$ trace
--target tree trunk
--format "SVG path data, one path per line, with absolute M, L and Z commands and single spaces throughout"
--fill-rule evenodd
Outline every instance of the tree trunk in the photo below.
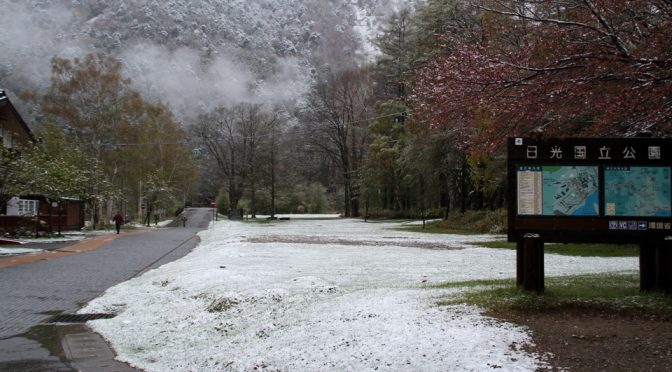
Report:
M 48 211 L 49 215 L 48 224 L 48 231 L 51 236 L 53 230 L 52 227 L 52 218 L 53 214 L 52 207 L 51 203 L 49 199 L 45 199 L 48 204 Z
M 351 193 L 350 186 L 350 180 L 348 175 L 345 171 L 344 178 L 344 216 L 349 217 L 351 217 L 350 210 L 350 196 L 351 198 L 350 191 Z
M 462 165 L 460 175 L 460 198 L 461 196 L 460 205 L 460 211 L 463 215 L 465 212 L 467 207 L 468 187 L 468 179 L 467 175 L 468 171 L 468 165 L 464 154 L 462 160 Z
M 273 127 L 271 149 L 271 208 L 271 218 L 275 218 L 275 143 L 275 132 Z
M 350 201 L 351 204 L 350 209 L 351 213 L 351 217 L 359 217 L 359 201 L 358 197 L 352 197 Z
M 251 199 L 250 204 L 251 214 L 251 218 L 256 219 L 256 210 L 257 206 L 256 197 L 256 183 L 254 179 L 254 177 L 252 177 L 250 185 L 251 189 Z

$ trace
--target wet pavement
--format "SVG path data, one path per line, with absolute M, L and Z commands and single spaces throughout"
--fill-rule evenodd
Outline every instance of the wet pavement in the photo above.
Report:
M 188 218 L 186 227 L 163 228 L 145 231 L 125 231 L 98 239 L 96 247 L 86 250 L 86 240 L 76 244 L 83 249 L 70 252 L 65 256 L 47 256 L 34 262 L 14 264 L 0 269 L 0 370 L 41 371 L 70 371 L 74 370 L 123 371 L 134 370 L 128 366 L 110 359 L 113 355 L 102 338 L 82 324 L 70 325 L 43 323 L 55 315 L 75 313 L 87 302 L 103 294 L 106 289 L 164 264 L 180 258 L 189 253 L 198 243 L 197 232 L 206 228 L 212 217 L 212 210 L 191 208 L 186 211 Z M 54 247 L 55 252 L 67 250 L 68 246 Z M 0 261 L 12 259 L 0 257 Z

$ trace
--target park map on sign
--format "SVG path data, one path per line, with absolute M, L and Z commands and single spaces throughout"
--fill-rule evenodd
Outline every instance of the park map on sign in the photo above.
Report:
M 542 172 L 543 215 L 589 216 L 597 216 L 599 213 L 599 197 L 598 174 L 597 166 L 544 166 Z
M 605 215 L 610 216 L 666 217 L 672 216 L 671 206 L 672 200 L 670 193 L 671 177 L 671 171 L 669 167 L 608 167 L 605 171 Z

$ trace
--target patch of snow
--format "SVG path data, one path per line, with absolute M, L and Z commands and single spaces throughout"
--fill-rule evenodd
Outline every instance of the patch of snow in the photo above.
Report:
M 403 226 L 421 226 L 423 225 L 423 221 L 421 220 L 415 220 L 411 221 L 407 221 L 402 223 Z M 425 224 L 428 224 L 436 222 L 442 221 L 442 219 L 430 219 L 425 221 Z
M 40 249 L 26 248 L 16 248 L 0 247 L 0 256 L 7 256 L 23 254 L 34 253 L 39 253 L 44 251 Z
M 47 238 L 25 238 L 24 241 L 32 243 L 42 243 L 46 244 L 50 243 L 67 242 L 74 242 L 79 241 L 85 238 L 89 235 L 95 235 L 96 233 L 95 231 L 86 233 L 77 232 L 63 232 L 61 237 L 55 236 Z M 106 233 L 110 233 L 107 230 Z
M 41 249 L 31 248 L 14 248 L 0 247 L 0 256 L 13 256 L 19 254 L 34 253 L 38 253 L 43 252 L 45 251 Z
M 200 232 L 201 244 L 189 255 L 108 290 L 105 295 L 91 302 L 81 312 L 112 312 L 120 314 L 114 319 L 92 321 L 90 325 L 112 343 L 120 359 L 145 370 L 318 370 L 322 371 L 363 370 L 483 370 L 500 367 L 506 370 L 535 370 L 545 365 L 540 356 L 525 352 L 522 347 L 532 341 L 524 328 L 483 316 L 478 308 L 466 305 L 437 307 L 437 299 L 457 293 L 460 289 L 430 289 L 425 286 L 445 282 L 515 277 L 515 251 L 474 247 L 468 243 L 495 240 L 493 235 L 452 235 L 424 234 L 396 230 L 400 223 L 367 223 L 357 220 L 339 219 L 335 220 L 293 220 L 259 224 L 229 221 L 217 221 L 213 228 Z M 547 254 L 545 267 L 548 276 L 598 272 L 637 270 L 637 258 L 579 258 Z M 418 241 L 461 249 L 416 249 L 409 243 Z M 298 242 L 273 242 L 273 236 L 304 237 L 310 244 Z
M 164 220 L 160 221 L 157 223 L 150 223 L 150 228 L 155 227 L 153 228 L 160 227 L 165 227 L 174 221 L 171 219 L 167 219 L 169 220 Z M 128 223 L 123 226 L 128 226 L 130 227 L 142 229 L 143 228 L 147 228 L 146 224 L 134 223 Z
M 373 41 L 377 38 L 378 34 L 376 27 L 378 21 L 375 16 L 368 14 L 367 9 L 359 8 L 356 4 L 352 4 L 353 12 L 356 16 L 355 24 L 353 29 L 360 39 L 361 47 L 359 51 L 364 58 L 366 63 L 373 63 L 377 57 L 381 55 L 380 50 L 374 45 Z

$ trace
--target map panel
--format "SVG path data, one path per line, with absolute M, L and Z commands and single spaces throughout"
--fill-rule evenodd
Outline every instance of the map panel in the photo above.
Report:
M 517 184 L 518 186 L 517 195 L 518 215 L 542 215 L 542 172 L 540 166 L 519 166 L 517 169 Z
M 671 176 L 671 167 L 629 167 L 605 167 L 605 216 L 658 217 L 672 217 Z
M 542 166 L 542 183 L 543 215 L 554 216 L 599 216 L 599 191 L 598 166 Z

